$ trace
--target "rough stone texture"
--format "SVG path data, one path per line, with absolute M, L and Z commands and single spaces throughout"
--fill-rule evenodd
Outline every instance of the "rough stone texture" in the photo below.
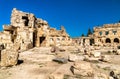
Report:
M 74 45 L 87 46 L 106 46 L 116 48 L 118 48 L 116 47 L 120 45 L 119 42 L 120 44 L 120 37 L 119 39 L 120 35 L 120 23 L 117 23 L 113 24 L 104 24 L 103 26 L 99 26 L 98 28 L 98 26 L 96 27 L 95 25 L 94 30 L 93 34 L 92 34 L 87 37 L 85 37 L 73 38 L 73 43 Z
M 66 75 L 72 75 L 72 71 L 71 73 L 70 68 L 73 63 L 70 63 L 70 62 L 66 64 L 63 64 L 58 68 L 51 74 L 50 73 L 50 77 L 54 78 L 53 77 L 56 79 L 65 79 L 63 78 L 65 74 Z
M 100 73 L 95 73 L 94 78 L 92 79 L 108 79 L 108 76 L 106 74 Z
M 52 60 L 59 63 L 67 63 L 68 61 L 68 59 L 62 58 L 56 58 Z
M 109 79 L 114 79 L 114 78 L 110 76 Z
M 68 34 L 67 34 L 65 29 L 62 25 L 60 30 L 56 30 L 55 28 L 50 28 L 48 22 L 46 21 L 35 17 L 35 15 L 31 13 L 28 13 L 20 11 L 15 8 L 12 10 L 11 19 L 11 24 L 9 25 L 3 25 L 4 32 L 0 32 L 0 45 L 2 42 L 6 48 L 8 47 L 9 49 L 10 45 L 11 45 L 15 43 L 19 43 L 19 50 L 26 50 L 31 48 L 35 46 L 37 47 L 42 46 L 40 47 L 45 46 L 57 46 L 62 45 L 60 46 L 67 45 L 71 45 L 72 41 L 72 40 Z
M 65 50 L 56 46 L 52 46 L 50 51 L 53 53 L 57 53 L 56 54 L 59 52 L 65 52 Z
M 10 51 L 13 52 L 15 52 L 11 50 L 20 51 L 18 52 L 24 51 L 30 49 L 34 47 L 38 47 L 53 46 L 61 46 L 59 45 L 64 46 L 71 45 L 72 41 L 72 40 L 68 34 L 67 34 L 65 29 L 62 25 L 60 30 L 56 30 L 55 28 L 50 28 L 48 22 L 46 21 L 35 17 L 35 15 L 31 13 L 28 13 L 20 11 L 15 8 L 12 10 L 11 19 L 11 24 L 9 25 L 3 25 L 4 32 L 0 32 L 0 44 L 4 45 L 5 49 Z M 8 56 L 13 54 L 12 53 L 8 54 L 6 53 L 8 52 L 4 53 L 8 55 L 5 56 L 10 57 Z M 8 59 L 5 60 L 8 61 Z M 6 61 L 1 61 L 4 62 Z M 3 58 L 2 56 L 1 58 Z M 13 58 L 12 60 L 14 60 Z M 11 65 L 13 65 L 12 63 Z M 15 65 L 15 62 L 14 63 Z M 8 64 L 9 66 L 9 63 Z
M 120 71 L 116 70 L 110 72 L 110 76 L 114 78 L 115 79 L 120 79 Z
M 74 72 L 72 73 L 76 75 L 87 76 L 93 76 L 94 72 L 92 66 L 89 62 L 81 61 L 75 61 L 73 66 L 71 66 L 71 71 Z
M 49 79 L 63 79 L 64 78 L 64 74 L 60 73 L 54 73 L 50 75 Z
M 84 60 L 86 58 L 84 56 L 80 56 L 75 54 L 69 54 L 68 60 L 71 61 Z
M 17 64 L 18 58 L 18 52 L 17 52 L 13 50 L 12 50 L 5 49 L 1 51 L 1 63 L 0 61 L 1 64 L 0 65 L 3 66 L 12 66 Z
M 95 52 L 94 50 L 93 56 L 97 58 L 101 57 L 101 52 L 96 52 L 98 51 Z
M 118 49 L 116 53 L 118 55 L 120 55 L 120 49 Z
M 43 49 L 43 47 L 37 48 L 37 47 L 34 48 L 27 51 L 25 51 L 19 54 L 21 54 L 21 57 L 20 58 L 21 60 L 26 60 L 31 62 L 46 62 L 46 61 L 49 61 L 49 62 L 52 61 L 54 59 L 57 58 L 53 55 L 50 53 L 50 47 L 47 48 L 45 46 L 44 49 Z M 43 50 L 44 50 L 44 51 Z M 26 59 L 27 58 L 27 59 Z
M 101 55 L 101 60 L 105 62 L 110 62 L 110 56 L 108 55 L 103 55 L 102 57 Z

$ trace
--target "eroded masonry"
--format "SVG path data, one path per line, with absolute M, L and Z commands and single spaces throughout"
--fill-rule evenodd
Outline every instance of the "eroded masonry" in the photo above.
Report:
M 74 43 L 75 41 L 77 45 L 81 45 L 81 46 L 85 45 L 98 46 L 106 46 L 115 47 L 119 45 L 120 45 L 120 23 L 117 23 L 113 24 L 106 24 L 101 27 L 96 26 L 98 27 L 94 27 L 94 33 L 93 34 L 88 36 L 89 37 L 84 37 L 76 38 L 74 39 Z
M 35 47 L 58 46 L 60 46 L 71 45 L 72 41 L 72 40 L 68 34 L 67 34 L 65 29 L 62 25 L 60 30 L 56 30 L 55 28 L 51 28 L 48 24 L 48 22 L 39 18 L 36 18 L 34 14 L 30 13 L 23 12 L 18 10 L 15 7 L 12 11 L 11 18 L 11 24 L 9 25 L 3 25 L 3 29 L 4 29 L 0 34 L 0 66 L 9 66 L 17 64 L 18 54 L 19 51 L 22 51 Z
M 18 46 L 20 50 L 24 50 L 34 47 L 44 46 L 61 45 L 70 45 L 72 41 L 68 34 L 66 32 L 63 26 L 62 25 L 60 30 L 56 30 L 55 28 L 50 28 L 47 21 L 40 19 L 35 17 L 35 15 L 31 13 L 27 13 L 17 10 L 15 9 L 17 8 L 14 8 L 11 15 L 11 24 L 9 25 L 3 25 L 4 30 L 5 31 L 1 32 L 0 37 L 0 43 L 4 45 L 5 48 L 9 48 L 14 45 L 12 44 L 17 44 L 17 46 Z

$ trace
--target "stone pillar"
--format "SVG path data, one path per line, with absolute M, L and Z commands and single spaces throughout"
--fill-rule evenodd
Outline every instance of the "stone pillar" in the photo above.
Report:
M 38 47 L 40 46 L 39 42 L 40 40 L 38 36 L 37 35 L 36 44 L 35 46 Z
M 56 47 L 56 39 L 58 38 L 54 37 L 54 44 Z
M 113 35 L 113 33 L 111 29 L 109 32 L 109 36 Z
M 90 41 L 87 37 L 87 39 L 85 39 L 85 43 L 86 45 L 90 45 Z
M 105 31 L 102 31 L 102 36 L 105 36 Z
M 98 38 L 95 39 L 95 44 L 98 45 Z
M 81 41 L 81 44 L 79 45 L 83 46 L 83 39 L 79 40 Z
M 112 45 L 114 42 L 114 38 L 110 38 L 111 42 Z
M 49 42 L 50 40 L 47 34 L 46 36 L 46 47 L 50 46 L 49 45 Z

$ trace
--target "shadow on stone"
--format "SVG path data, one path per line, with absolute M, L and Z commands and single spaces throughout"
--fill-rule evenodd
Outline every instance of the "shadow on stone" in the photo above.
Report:
M 65 64 L 69 61 L 67 59 L 63 58 L 57 58 L 53 59 L 53 61 L 63 64 Z
M 23 63 L 25 61 L 21 60 L 18 60 L 17 65 L 19 65 Z

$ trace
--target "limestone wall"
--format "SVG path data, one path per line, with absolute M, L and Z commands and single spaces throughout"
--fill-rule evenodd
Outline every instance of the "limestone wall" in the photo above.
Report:
M 117 23 L 113 24 L 108 24 L 101 26 L 103 27 L 94 28 L 94 35 L 95 35 L 94 39 L 97 39 L 95 41 L 97 45 L 99 42 L 99 46 L 100 45 L 113 44 L 115 44 L 113 43 L 119 44 L 120 40 L 120 23 Z
M 11 25 L 15 27 L 26 27 L 24 26 L 34 27 L 35 18 L 33 14 L 27 13 L 20 11 L 18 11 L 15 7 L 12 11 L 11 18 Z

